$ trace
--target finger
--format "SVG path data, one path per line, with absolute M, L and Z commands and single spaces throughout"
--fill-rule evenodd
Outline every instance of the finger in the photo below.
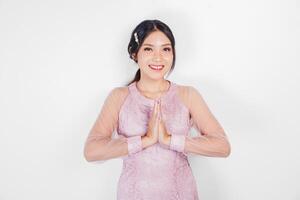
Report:
M 159 101 L 158 108 L 158 112 L 159 118 L 160 120 L 162 116 L 161 109 L 161 102 Z
M 152 114 L 152 118 L 155 117 L 156 117 L 157 109 L 157 101 L 156 103 L 155 101 L 153 110 Z
M 159 116 L 157 116 L 160 121 L 161 115 L 161 106 L 159 101 L 158 103 L 158 107 L 157 105 L 158 109 L 157 113 L 158 111 L 157 115 Z
M 160 105 L 160 114 L 162 114 L 161 106 L 161 102 Z
M 155 112 L 154 110 L 155 114 L 155 117 L 157 117 L 158 113 L 158 104 L 156 100 L 155 105 Z
M 158 118 L 156 118 L 155 125 L 156 128 L 159 132 L 161 128 L 160 127 L 160 122 Z

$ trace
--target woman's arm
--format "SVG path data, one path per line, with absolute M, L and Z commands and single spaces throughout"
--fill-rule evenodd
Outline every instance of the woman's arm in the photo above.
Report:
M 211 112 L 208 107 L 206 103 L 199 92 L 195 88 L 191 86 L 187 86 L 183 89 L 187 90 L 181 94 L 182 98 L 189 110 L 192 117 L 192 120 L 197 130 L 200 134 L 200 136 L 195 137 L 180 135 L 172 135 L 170 139 L 170 149 L 185 153 L 185 154 L 192 153 L 206 156 L 215 157 L 229 157 L 231 150 L 230 144 L 226 135 L 223 129 L 217 120 Z
M 104 161 L 110 159 L 124 156 L 133 154 L 140 151 L 144 148 L 148 146 L 148 141 L 146 137 L 140 136 L 124 137 L 116 138 L 112 139 L 112 133 L 116 130 L 118 121 L 118 116 L 120 108 L 128 93 L 127 88 L 123 87 L 124 88 L 119 87 L 113 89 L 109 94 L 105 100 L 100 113 L 97 118 L 86 140 L 84 148 L 84 156 L 87 161 Z

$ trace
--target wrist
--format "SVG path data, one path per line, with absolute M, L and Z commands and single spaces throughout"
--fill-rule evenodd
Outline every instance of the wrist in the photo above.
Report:
M 167 135 L 164 139 L 164 144 L 168 146 L 169 147 L 171 142 L 171 138 L 172 136 L 171 135 Z
M 153 144 L 154 144 L 152 140 L 151 141 L 151 137 L 150 139 L 149 137 L 145 135 L 146 136 L 142 136 L 142 148 L 146 148 L 152 145 Z
M 127 138 L 127 142 L 128 154 L 129 155 L 136 153 L 142 150 L 142 143 L 141 136 L 137 135 L 138 136 L 132 136 Z
M 167 135 L 163 137 L 159 140 L 159 142 L 162 146 L 163 144 L 163 147 L 168 149 L 170 147 L 171 141 L 171 135 Z
M 185 142 L 186 138 L 185 135 L 172 135 L 170 145 L 170 149 L 173 150 L 180 152 L 185 152 Z

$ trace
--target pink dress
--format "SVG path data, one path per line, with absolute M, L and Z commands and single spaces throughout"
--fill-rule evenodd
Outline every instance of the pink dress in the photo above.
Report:
M 123 158 L 123 168 L 118 182 L 117 195 L 117 200 L 199 200 L 197 186 L 187 156 L 190 154 L 200 154 L 208 156 L 227 156 L 223 154 L 229 144 L 223 129 L 211 113 L 201 96 L 196 89 L 190 86 L 181 86 L 171 82 L 168 91 L 163 94 L 159 99 L 151 99 L 144 96 L 140 92 L 136 86 L 136 81 L 126 87 L 115 88 L 110 94 L 106 100 L 101 112 L 90 133 L 84 150 L 89 153 L 90 161 L 105 161 L 112 158 Z M 165 146 L 158 143 L 144 149 L 142 147 L 142 142 L 141 138 L 147 131 L 148 122 L 153 111 L 155 100 L 160 100 L 161 104 L 162 118 L 169 134 L 171 134 L 171 142 L 170 146 Z M 190 137 L 188 133 L 194 124 L 203 137 Z M 111 139 L 112 133 L 115 129 L 118 134 L 118 138 Z M 200 123 L 206 122 L 208 126 L 200 126 Z

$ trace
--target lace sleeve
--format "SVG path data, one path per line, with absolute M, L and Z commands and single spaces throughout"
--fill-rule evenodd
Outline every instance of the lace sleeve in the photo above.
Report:
M 214 157 L 227 157 L 230 153 L 230 144 L 226 135 L 223 129 L 208 107 L 205 101 L 201 95 L 194 87 L 190 86 L 185 86 L 183 90 L 180 91 L 180 95 L 184 103 L 189 109 L 192 119 L 193 125 L 199 134 L 197 137 L 188 136 L 180 135 L 172 135 L 171 139 L 170 148 L 177 151 L 182 152 L 187 155 L 188 153 Z
M 101 110 L 94 124 L 89 133 L 84 146 L 84 155 L 87 161 L 91 162 L 92 161 L 104 162 L 109 159 L 115 158 L 122 157 L 133 154 L 142 150 L 142 145 L 141 136 L 124 137 L 124 136 L 117 138 L 112 138 L 112 133 L 116 130 L 118 123 L 118 116 L 120 108 L 128 93 L 127 88 L 117 87 L 112 90 L 108 95 L 105 100 Z

